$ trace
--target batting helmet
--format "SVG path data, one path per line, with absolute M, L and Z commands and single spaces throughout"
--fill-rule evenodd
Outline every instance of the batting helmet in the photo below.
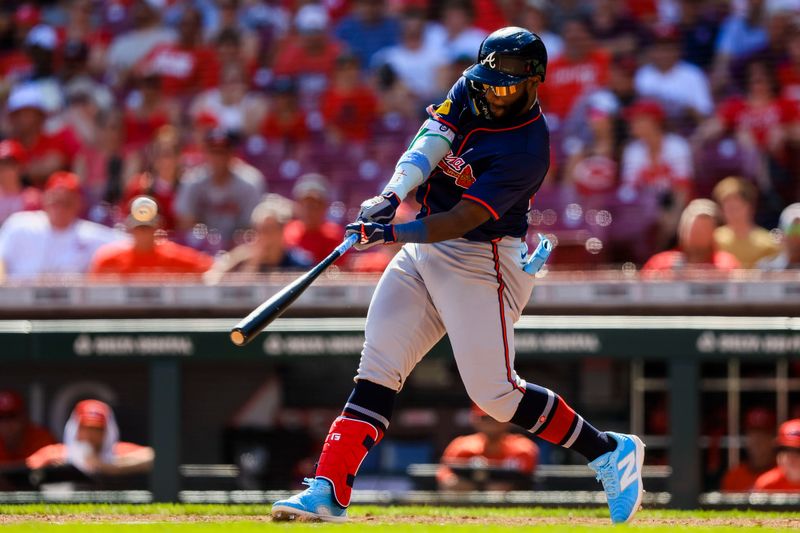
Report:
M 517 27 L 505 27 L 494 32 L 485 38 L 480 47 L 477 62 L 462 73 L 467 79 L 476 83 L 499 87 L 516 85 L 528 78 L 537 75 L 544 81 L 547 62 L 547 53 L 543 41 L 535 34 L 523 28 Z

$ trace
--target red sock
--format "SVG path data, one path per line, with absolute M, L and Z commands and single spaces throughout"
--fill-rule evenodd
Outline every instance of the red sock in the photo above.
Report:
M 351 418 L 340 416 L 333 423 L 326 438 L 319 461 L 316 468 L 315 477 L 328 480 L 332 484 L 335 499 L 340 506 L 347 507 L 350 503 L 352 488 L 357 472 L 362 462 L 371 448 L 381 440 L 384 433 L 368 422 Z

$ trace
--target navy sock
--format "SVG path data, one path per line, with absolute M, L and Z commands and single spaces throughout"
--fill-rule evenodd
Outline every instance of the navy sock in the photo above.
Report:
M 397 392 L 391 389 L 366 380 L 358 380 L 343 410 L 343 416 L 368 422 L 384 433 L 388 428 L 392 414 Z
M 590 461 L 616 448 L 616 441 L 603 432 L 599 431 L 581 417 L 559 396 L 552 391 L 534 384 L 528 383 L 522 399 L 511 421 L 546 441 L 574 450 L 582 454 Z

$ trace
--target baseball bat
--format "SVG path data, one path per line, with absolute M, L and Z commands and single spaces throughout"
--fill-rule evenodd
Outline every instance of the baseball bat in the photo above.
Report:
M 351 234 L 324 259 L 307 272 L 288 285 L 259 306 L 232 328 L 229 339 L 237 346 L 244 346 L 284 312 L 320 275 L 327 268 L 338 258 L 351 248 L 359 239 L 358 234 Z

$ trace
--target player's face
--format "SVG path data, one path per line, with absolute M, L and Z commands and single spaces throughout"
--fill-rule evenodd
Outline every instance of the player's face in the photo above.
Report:
M 104 438 L 105 430 L 102 428 L 80 425 L 78 429 L 77 440 L 88 444 L 96 451 L 100 451 L 102 448 Z
M 800 449 L 787 449 L 779 451 L 777 458 L 778 465 L 786 477 L 788 481 L 795 483 L 800 483 Z
M 716 227 L 716 222 L 709 216 L 697 216 L 690 226 L 685 237 L 685 242 L 681 244 L 686 251 L 698 251 L 710 250 L 713 246 L 713 234 Z
M 486 100 L 489 105 L 490 110 L 494 118 L 499 119 L 509 118 L 518 115 L 524 110 L 529 99 L 528 86 L 529 81 L 509 87 L 496 87 L 484 86 Z
M 752 222 L 752 209 L 749 203 L 738 194 L 731 194 L 721 200 L 721 206 L 726 223 L 748 222 Z

